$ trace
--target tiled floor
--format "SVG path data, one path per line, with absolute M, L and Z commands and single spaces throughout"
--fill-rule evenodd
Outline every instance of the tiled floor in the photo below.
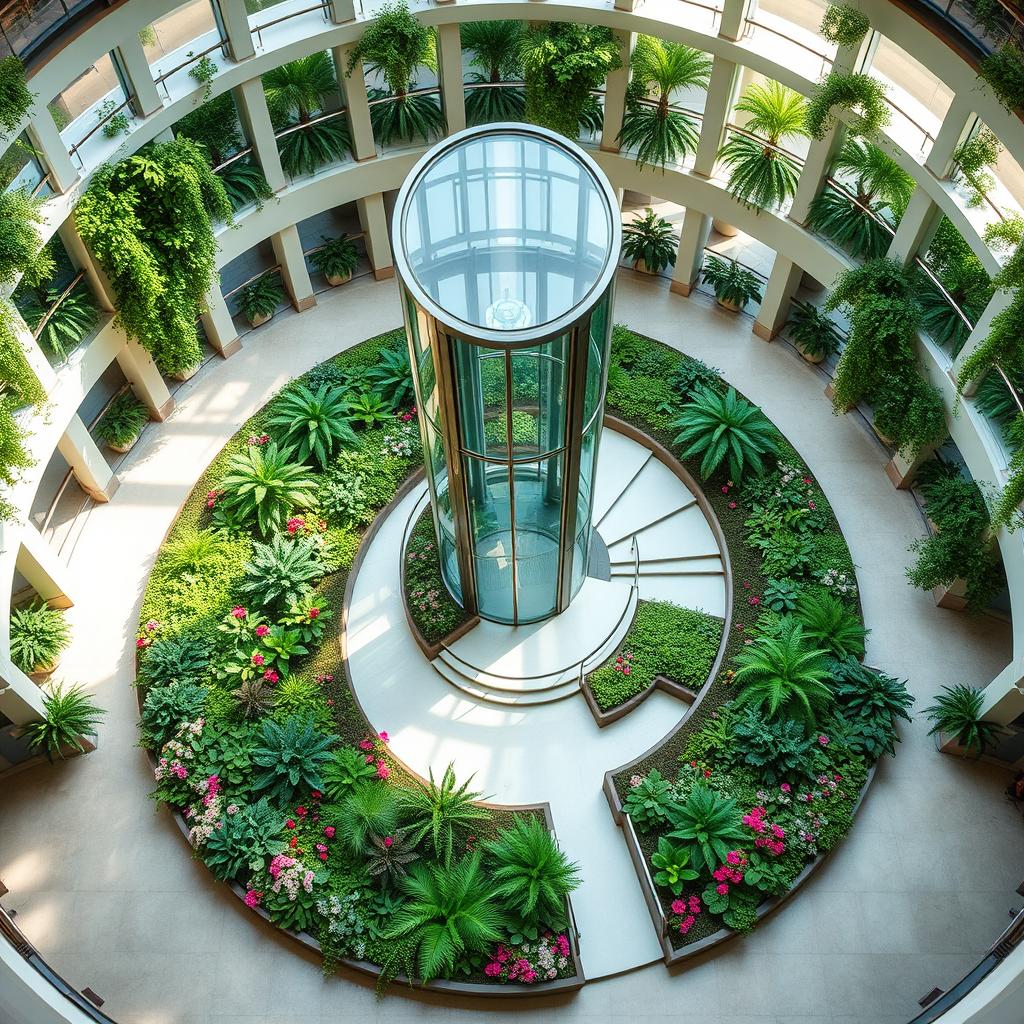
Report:
M 76 639 L 61 674 L 86 684 L 109 711 L 96 753 L 69 763 L 32 770 L 5 781 L 0 796 L 0 873 L 25 933 L 74 985 L 92 985 L 121 1024 L 199 1024 L 474 1019 L 484 1008 L 398 992 L 378 1003 L 367 983 L 345 976 L 323 979 L 319 966 L 249 914 L 191 858 L 170 818 L 145 798 L 150 785 L 145 755 L 135 746 L 132 639 L 138 604 L 155 551 L 177 508 L 202 470 L 238 425 L 289 377 L 337 350 L 401 322 L 396 286 L 364 280 L 318 298 L 320 306 L 299 316 L 286 313 L 246 339 L 242 351 L 226 363 L 213 362 L 179 391 L 177 410 L 126 463 L 116 499 L 91 515 L 71 558 L 80 598 L 72 613 Z M 1021 820 L 1003 798 L 1004 772 L 938 755 L 922 721 L 905 731 L 898 758 L 882 765 L 851 837 L 801 892 L 756 932 L 674 976 L 659 965 L 587 986 L 573 1000 L 487 1004 L 490 1020 L 551 1013 L 592 1022 L 673 1020 L 677 1024 L 894 1024 L 913 1016 L 917 998 L 934 985 L 947 986 L 972 965 L 1006 922 L 1023 869 Z M 750 321 L 726 313 L 701 296 L 687 300 L 669 294 L 666 284 L 625 271 L 620 276 L 615 318 L 711 362 L 765 409 L 800 449 L 832 501 L 860 569 L 871 662 L 908 678 L 921 707 L 946 681 L 987 682 L 1008 660 L 1009 632 L 1004 623 L 939 610 L 903 580 L 907 543 L 923 531 L 912 497 L 891 487 L 883 473 L 884 455 L 862 421 L 832 416 L 819 376 L 783 345 L 766 345 L 750 333 Z M 650 723 L 651 742 L 673 724 L 668 710 Z M 627 871 L 621 885 L 636 885 Z

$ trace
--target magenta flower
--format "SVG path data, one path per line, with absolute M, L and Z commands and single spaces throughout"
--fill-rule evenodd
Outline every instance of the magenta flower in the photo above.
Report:
M 262 624 L 257 626 L 255 632 L 256 636 L 260 637 L 264 637 L 270 633 L 270 628 L 266 624 Z
M 244 619 L 247 615 L 247 609 L 241 606 L 235 606 L 231 612 L 231 616 L 237 619 Z
M 251 661 L 254 666 L 261 666 L 265 663 L 265 659 L 264 655 L 258 653 L 254 653 L 251 658 Z

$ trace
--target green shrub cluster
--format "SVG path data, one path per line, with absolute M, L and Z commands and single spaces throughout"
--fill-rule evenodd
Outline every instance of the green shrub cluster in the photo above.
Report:
M 463 608 L 451 597 L 442 577 L 431 512 L 428 507 L 414 526 L 404 557 L 404 582 L 407 607 L 421 636 L 430 644 L 442 641 L 467 619 Z

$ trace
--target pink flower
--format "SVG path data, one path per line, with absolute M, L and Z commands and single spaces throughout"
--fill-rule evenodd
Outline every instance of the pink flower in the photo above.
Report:
M 386 780 L 390 774 L 390 768 L 383 762 L 378 760 L 376 775 L 378 779 Z
M 150 619 L 145 625 L 146 631 L 152 632 L 157 629 L 159 624 L 156 620 Z
M 394 838 L 391 836 L 386 836 L 383 841 L 386 848 L 391 848 L 394 842 Z
M 678 898 L 673 901 L 670 908 L 673 914 L 682 915 L 686 913 L 686 904 L 684 900 Z
M 725 881 L 716 886 L 716 892 L 720 895 L 724 895 L 728 894 L 729 890 L 729 885 Z
M 631 669 L 629 665 L 625 665 L 622 671 L 624 675 L 629 675 L 631 671 Z
M 317 619 L 320 614 L 320 610 L 317 606 L 313 608 L 309 609 L 308 614 L 309 619 L 313 620 Z
M 291 829 L 296 829 L 296 823 L 293 818 L 286 821 L 286 828 Z
M 263 674 L 263 679 L 270 684 L 276 684 L 280 678 L 277 672 L 272 669 L 268 669 Z
M 231 616 L 237 619 L 244 619 L 247 615 L 247 609 L 241 606 L 235 606 L 231 612 Z
M 254 653 L 251 658 L 251 661 L 254 666 L 261 666 L 265 663 L 265 659 L 264 655 L 258 653 Z
M 727 855 L 727 862 L 732 865 L 736 865 L 740 863 L 741 857 L 739 851 L 730 851 Z
M 781 839 L 785 838 L 785 832 L 783 828 L 776 824 L 772 824 L 771 829 L 773 834 L 777 839 Z
M 502 965 L 497 962 L 492 962 L 485 965 L 484 972 L 487 976 L 494 977 L 499 976 L 502 971 Z
M 136 642 L 137 649 L 143 649 L 149 645 L 149 640 L 143 637 L 139 637 Z
M 729 490 L 729 489 L 728 485 L 723 485 L 721 489 L 723 494 L 728 494 Z
M 255 632 L 256 636 L 260 637 L 264 637 L 270 633 L 270 629 L 266 624 L 262 624 L 257 626 Z
M 827 746 L 830 741 L 827 735 L 822 734 L 818 736 L 818 743 L 823 747 Z
M 363 739 L 365 740 L 360 741 L 358 745 L 359 749 L 366 751 L 372 751 L 374 748 L 373 742 L 368 739 Z
M 247 892 L 244 898 L 245 905 L 250 909 L 254 909 L 260 904 L 263 894 L 262 892 L 250 889 Z
M 792 791 L 792 786 L 787 782 L 783 782 L 780 787 L 781 791 L 788 794 Z
M 752 606 L 758 606 L 761 602 L 761 598 L 753 594 L 748 600 L 748 604 Z
M 688 902 L 688 908 L 691 915 L 698 915 L 702 910 L 700 897 L 696 895 L 690 895 Z
M 808 502 L 808 506 L 810 510 L 815 510 L 816 508 L 815 502 L 812 500 Z
M 690 930 L 695 922 L 695 918 L 691 915 L 689 915 L 679 924 L 679 929 L 680 933 L 685 934 Z
M 729 509 L 734 510 L 737 508 L 737 503 L 734 501 L 730 501 L 728 504 Z
M 304 818 L 308 813 L 307 809 L 304 805 L 300 805 L 296 808 L 296 812 L 299 816 Z
M 319 853 L 319 857 L 322 861 L 326 861 L 328 858 L 328 854 L 326 850 Z
M 379 736 L 380 740 L 385 743 L 385 744 L 389 742 L 389 735 L 387 731 L 380 731 Z

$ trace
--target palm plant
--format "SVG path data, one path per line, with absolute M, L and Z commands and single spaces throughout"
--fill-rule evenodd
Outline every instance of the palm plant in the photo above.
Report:
M 79 685 L 66 689 L 59 684 L 43 696 L 44 716 L 42 721 L 30 723 L 25 729 L 24 735 L 31 749 L 42 749 L 51 764 L 55 755 L 64 758 L 64 750 L 69 747 L 81 752 L 86 752 L 81 737 L 93 732 L 105 713 Z
M 835 698 L 825 682 L 828 672 L 826 652 L 808 644 L 802 625 L 793 620 L 783 623 L 776 635 L 764 635 L 742 650 L 735 659 L 736 668 L 734 681 L 742 687 L 735 701 L 737 707 L 753 707 L 761 710 L 769 720 L 788 719 L 800 722 L 809 734 L 815 724 L 817 714 L 828 709 Z
M 485 87 L 465 89 L 465 102 L 467 122 L 474 125 L 487 123 L 523 120 L 525 112 L 525 93 L 519 85 L 496 87 L 500 83 L 521 78 L 522 72 L 521 48 L 525 27 L 523 22 L 514 20 L 467 22 L 461 26 L 461 47 L 470 53 L 468 80 L 467 84 Z
M 267 796 L 276 804 L 289 805 L 299 793 L 322 789 L 321 767 L 330 758 L 330 749 L 340 737 L 320 733 L 310 720 L 294 716 L 280 724 L 270 719 L 264 720 L 252 752 L 252 763 L 264 770 L 254 775 L 251 785 L 254 791 L 268 790 Z
M 367 871 L 371 878 L 380 878 L 385 886 L 407 877 L 408 865 L 419 859 L 420 855 L 415 849 L 415 845 L 408 837 L 404 829 L 397 829 L 394 834 L 383 836 L 371 833 Z
M 643 215 L 623 225 L 622 256 L 634 263 L 634 268 L 652 274 L 659 273 L 668 266 L 675 264 L 678 244 L 669 221 L 657 215 L 653 209 L 648 207 Z
M 349 788 L 342 802 L 337 806 L 335 814 L 338 831 L 352 851 L 358 853 L 365 852 L 371 836 L 375 835 L 385 837 L 393 833 L 399 821 L 400 799 L 396 788 L 377 778 L 361 781 Z
M 220 178 L 233 210 L 237 211 L 249 205 L 261 206 L 262 202 L 273 195 L 261 168 L 247 156 L 234 161 L 217 173 Z
M 945 733 L 950 734 L 966 755 L 973 753 L 975 758 L 979 758 L 994 745 L 1004 730 L 998 724 L 985 721 L 981 716 L 984 699 L 983 691 L 964 684 L 955 684 L 943 688 L 932 704 L 922 712 L 934 723 L 928 734 Z
M 865 650 L 865 639 L 868 632 L 857 616 L 832 594 L 807 592 L 798 599 L 794 616 L 803 627 L 804 636 L 809 641 L 829 651 L 836 657 L 863 657 Z
M 665 167 L 669 164 L 680 164 L 688 154 L 696 150 L 699 137 L 694 119 L 681 111 L 670 109 L 672 93 L 689 88 L 706 88 L 709 82 L 712 63 L 707 54 L 683 44 L 668 42 L 642 34 L 637 40 L 631 59 L 632 89 L 618 139 L 622 146 L 637 153 L 637 164 Z M 644 102 L 652 94 L 657 103 Z
M 42 600 L 12 609 L 9 630 L 9 650 L 12 662 L 25 673 L 52 671 L 61 653 L 71 641 L 70 627 L 62 611 L 48 606 Z
M 258 601 L 262 607 L 288 608 L 305 600 L 311 589 L 311 582 L 323 574 L 324 569 L 311 542 L 306 539 L 292 539 L 278 533 L 267 544 L 254 542 L 252 557 L 244 566 L 245 576 L 237 587 L 240 597 Z
M 222 502 L 230 508 L 237 510 L 246 520 L 255 518 L 260 533 L 265 535 L 282 527 L 286 516 L 292 509 L 307 506 L 312 497 L 314 485 L 302 463 L 293 461 L 294 451 L 290 448 L 279 448 L 275 441 L 270 441 L 266 446 L 252 445 L 233 455 L 229 461 L 221 486 L 224 492 Z
M 566 898 L 580 883 L 578 864 L 569 861 L 548 829 L 538 817 L 521 815 L 517 817 L 511 827 L 502 831 L 485 846 L 490 877 L 497 883 L 496 895 L 503 899 L 506 907 L 528 928 L 546 927 L 555 930 L 566 928 Z
M 403 344 L 396 347 L 381 350 L 377 363 L 369 369 L 368 375 L 377 389 L 381 390 L 394 411 L 410 406 L 414 399 L 414 394 L 408 347 Z
M 256 327 L 270 319 L 285 298 L 284 291 L 277 273 L 272 271 L 261 275 L 254 280 L 249 282 L 239 289 L 236 299 L 239 311 L 247 318 L 252 326 Z
M 133 392 L 128 388 L 113 400 L 98 422 L 95 429 L 96 436 L 115 451 L 127 451 L 137 440 L 150 417 L 148 407 L 136 398 Z
M 698 783 L 691 790 L 683 802 L 671 806 L 669 816 L 673 829 L 667 837 L 683 840 L 689 852 L 689 861 L 696 869 L 711 872 L 716 865 L 726 862 L 728 852 L 745 839 L 741 818 L 742 814 L 735 800 Z
M 469 789 L 472 777 L 458 786 L 452 763 L 448 764 L 440 783 L 436 782 L 431 768 L 427 782 L 418 781 L 414 787 L 402 792 L 401 803 L 403 816 L 415 843 L 420 844 L 429 837 L 434 854 L 446 863 L 450 863 L 458 840 L 464 839 L 470 828 L 489 819 L 489 811 L 473 803 L 480 798 L 480 794 Z
M 842 335 L 836 323 L 822 310 L 811 303 L 793 299 L 789 321 L 789 331 L 791 339 L 806 360 L 816 363 L 820 362 L 837 352 L 842 342 Z
M 375 135 L 384 146 L 397 139 L 408 141 L 429 136 L 443 129 L 444 117 L 436 96 L 415 95 L 410 92 L 415 73 L 420 67 L 437 72 L 436 35 L 413 16 L 404 2 L 383 4 L 350 52 L 346 73 L 351 74 L 356 64 L 362 62 L 370 73 L 380 73 L 388 91 L 371 90 L 371 100 L 376 101 L 371 109 L 371 119 Z
M 857 259 L 879 258 L 885 255 L 894 233 L 896 224 L 906 207 L 914 188 L 914 179 L 876 145 L 861 139 L 848 137 L 833 165 L 833 173 L 852 178 L 850 193 L 829 184 L 814 200 L 810 207 L 808 223 L 811 228 L 829 238 Z
M 301 383 L 295 383 L 280 396 L 275 404 L 275 414 L 267 421 L 270 428 L 282 428 L 284 444 L 292 445 L 299 459 L 305 462 L 313 462 L 324 470 L 338 442 L 356 442 L 355 434 L 347 422 L 348 404 L 341 389 L 322 384 L 315 393 Z
M 400 940 L 410 948 L 421 980 L 427 982 L 439 976 L 451 974 L 460 960 L 480 952 L 501 939 L 506 920 L 504 913 L 496 905 L 497 895 L 483 871 L 480 853 L 475 853 L 453 864 L 415 864 L 400 884 L 404 899 L 385 938 L 391 941 Z
M 775 209 L 795 194 L 800 170 L 800 164 L 789 154 L 780 149 L 782 143 L 793 139 L 808 137 L 804 122 L 806 103 L 802 95 L 772 80 L 767 86 L 752 85 L 736 105 L 735 110 L 749 115 L 744 130 L 758 137 L 752 138 L 745 134 L 733 133 L 720 150 L 718 156 L 729 169 L 728 190 L 748 206 Z
M 756 475 L 762 475 L 765 468 L 763 456 L 776 452 L 776 430 L 759 408 L 743 398 L 731 387 L 722 395 L 700 385 L 672 425 L 681 430 L 674 439 L 675 444 L 686 445 L 683 457 L 702 455 L 700 471 L 703 479 L 708 479 L 724 462 L 728 463 L 730 478 L 739 484 L 748 466 Z
M 309 124 L 301 123 L 287 128 L 279 137 L 279 151 L 283 170 L 292 177 L 312 174 L 321 166 L 342 161 L 350 152 L 351 140 L 348 122 L 345 115 L 339 112 L 328 119 L 318 119 Z
M 334 238 L 322 237 L 323 244 L 311 254 L 311 261 L 316 269 L 325 276 L 330 284 L 338 285 L 348 280 L 359 262 L 359 253 L 354 241 L 344 234 Z
M 705 258 L 701 271 L 701 278 L 714 289 L 717 303 L 724 308 L 737 312 L 741 311 L 749 301 L 761 301 L 762 297 L 760 279 L 753 272 L 742 266 L 734 259 L 727 260 L 710 254 Z
M 229 550 L 230 546 L 222 535 L 208 531 L 188 528 L 176 533 L 174 537 L 166 543 L 160 554 L 161 569 L 165 569 L 172 575 L 198 572 Z
M 63 289 L 54 287 L 31 291 L 19 305 L 20 310 L 33 331 L 38 329 L 48 311 L 52 310 L 37 339 L 45 350 L 58 360 L 64 360 L 75 350 L 98 320 L 99 315 L 94 298 L 88 286 L 83 281 L 61 300 Z
M 394 410 L 389 402 L 384 399 L 377 391 L 369 390 L 362 392 L 355 396 L 348 396 L 348 408 L 347 415 L 350 420 L 359 422 L 364 428 L 371 428 L 394 418 Z

